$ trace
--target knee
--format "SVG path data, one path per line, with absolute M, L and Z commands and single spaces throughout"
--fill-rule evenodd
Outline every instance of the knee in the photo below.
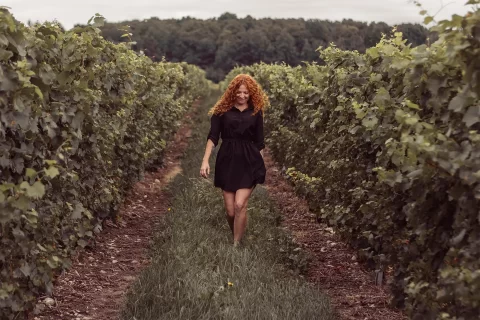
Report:
M 226 212 L 228 217 L 229 217 L 233 218 L 235 215 L 235 211 L 233 207 L 231 208 L 233 209 L 229 210 L 227 208 Z
M 244 210 L 246 206 L 245 202 L 235 202 L 235 215 L 237 215 L 241 214 L 243 210 Z

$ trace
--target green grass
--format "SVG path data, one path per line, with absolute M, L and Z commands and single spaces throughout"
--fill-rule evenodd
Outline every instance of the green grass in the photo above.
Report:
M 328 300 L 318 289 L 305 281 L 301 275 L 306 265 L 306 257 L 285 232 L 279 228 L 280 216 L 274 209 L 264 188 L 258 185 L 249 201 L 248 210 L 249 220 L 244 245 L 239 248 L 232 248 L 233 238 L 226 222 L 221 191 L 214 188 L 211 182 L 199 177 L 199 169 L 205 146 L 209 124 L 206 112 L 218 96 L 212 94 L 199 108 L 190 143 L 182 163 L 183 174 L 177 176 L 169 187 L 174 196 L 172 209 L 157 232 L 151 252 L 152 262 L 140 275 L 128 293 L 126 304 L 122 312 L 122 318 L 130 320 L 165 319 L 335 319 Z M 213 175 L 214 153 L 210 160 Z

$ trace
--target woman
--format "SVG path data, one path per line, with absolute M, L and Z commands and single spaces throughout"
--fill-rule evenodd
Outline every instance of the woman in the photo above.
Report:
M 200 171 L 201 176 L 207 178 L 210 172 L 209 160 L 212 149 L 217 145 L 221 136 L 222 143 L 217 155 L 214 182 L 214 186 L 222 189 L 228 222 L 234 238 L 234 247 L 238 245 L 244 234 L 247 222 L 247 206 L 249 197 L 256 185 L 265 181 L 266 170 L 263 158 L 264 141 L 263 122 L 263 113 L 269 99 L 256 81 L 250 75 L 240 74 L 233 79 L 220 99 L 210 111 L 211 116 L 211 127 L 208 135 L 206 148 Z

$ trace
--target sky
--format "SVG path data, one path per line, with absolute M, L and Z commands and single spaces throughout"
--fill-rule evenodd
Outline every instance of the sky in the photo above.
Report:
M 66 0 L 1 0 L 0 5 L 9 7 L 15 18 L 25 23 L 29 20 L 34 21 L 49 21 L 58 20 L 67 30 L 77 23 L 85 24 L 94 13 L 100 13 L 110 22 L 114 22 L 137 19 L 141 20 L 156 17 L 162 19 L 189 16 L 204 19 L 219 17 L 223 13 L 227 12 L 234 13 L 240 18 L 250 15 L 255 18 L 295 18 L 341 20 L 350 18 L 354 20 L 367 22 L 376 21 L 383 21 L 391 25 L 406 22 L 422 22 L 423 18 L 419 13 L 420 9 L 413 4 L 411 0 L 245 0 L 241 1 L 211 0 Z M 464 6 L 468 0 L 420 0 L 424 7 L 429 13 L 434 14 L 441 8 L 442 4 L 446 5 L 438 15 L 438 20 L 450 18 L 452 14 L 465 14 L 468 7 Z

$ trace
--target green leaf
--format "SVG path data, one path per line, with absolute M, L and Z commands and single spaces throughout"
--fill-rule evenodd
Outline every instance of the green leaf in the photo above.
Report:
M 5 290 L 0 288 L 0 299 L 5 300 L 8 298 L 9 298 L 9 293 Z
M 428 13 L 427 12 L 426 10 L 422 10 L 418 13 L 420 13 L 420 15 L 424 15 Z
M 403 150 L 397 149 L 393 154 L 391 159 L 393 164 L 394 164 L 398 167 L 400 167 L 403 163 L 405 158 L 405 154 Z
M 35 92 L 39 97 L 42 101 L 44 98 L 43 94 L 39 87 L 35 86 Z
M 405 118 L 405 123 L 408 125 L 416 125 L 414 124 L 418 123 L 418 118 L 416 117 L 410 117 L 412 116 Z
M 372 129 L 376 126 L 378 122 L 378 118 L 374 115 L 366 117 L 362 120 L 362 125 L 366 127 L 366 128 L 371 130 Z
M 393 170 L 388 170 L 388 171 L 383 168 L 374 168 L 372 171 L 377 172 L 379 181 L 387 184 L 392 187 L 396 184 L 402 182 L 402 174 Z
M 465 236 L 467 231 L 466 229 L 462 229 L 462 230 L 458 235 L 453 238 L 451 242 L 453 246 L 455 246 L 459 244 L 463 239 Z
M 400 70 L 405 69 L 410 64 L 410 60 L 403 58 L 399 57 L 395 57 L 389 66 L 395 69 Z
M 372 73 L 370 77 L 370 81 L 373 82 L 378 82 L 382 80 L 382 76 L 381 74 L 373 73 Z
M 1 156 L 3 157 L 0 157 L 0 167 L 6 168 L 10 167 L 10 159 L 5 156 Z M 1 184 L 0 187 L 1 189 Z
M 32 205 L 30 200 L 27 196 L 23 195 L 20 195 L 16 200 L 12 202 L 12 206 L 23 211 L 25 211 L 31 208 Z
M 445 135 L 441 133 L 437 133 L 437 139 L 441 141 L 447 141 L 447 139 Z
M 33 209 L 27 213 L 29 214 L 29 215 L 38 217 L 38 212 L 34 209 Z
M 404 120 L 407 115 L 403 110 L 399 109 L 398 108 L 395 112 L 395 118 L 398 123 L 403 123 Z
M 5 202 L 6 198 L 3 192 L 1 190 L 0 193 L 0 203 L 1 203 Z
M 419 169 L 415 170 L 411 172 L 407 175 L 407 177 L 412 179 L 417 177 L 421 175 L 423 173 L 423 169 Z
M 21 216 L 23 217 L 29 222 L 31 226 L 36 227 L 36 226 L 38 222 L 38 217 L 30 215 L 25 215 L 27 216 Z
M 87 245 L 88 244 L 85 240 L 81 239 L 77 241 L 77 244 L 83 248 L 85 248 Z
M 15 187 L 15 185 L 11 183 L 5 183 L 0 185 L 0 191 L 4 192 L 9 190 Z
M 37 174 L 36 170 L 35 170 L 31 168 L 27 168 L 26 170 L 26 174 L 25 174 L 28 178 L 32 178 Z
M 40 198 L 44 196 L 45 192 L 45 187 L 42 183 L 41 181 L 36 181 L 32 186 L 29 192 L 27 190 L 27 194 L 32 197 L 35 198 Z
M 385 107 L 386 103 L 387 102 L 391 100 L 391 97 L 388 91 L 383 87 L 382 87 L 380 88 L 379 88 L 373 100 L 374 100 L 375 104 L 380 107 Z
M 75 129 L 80 129 L 84 120 L 85 116 L 85 115 L 82 111 L 76 113 L 72 121 L 72 127 Z
M 373 47 L 371 48 L 370 48 L 366 50 L 366 54 L 373 58 L 374 59 L 378 58 L 379 57 L 379 53 L 378 48 Z
M 105 22 L 105 18 L 99 15 L 98 15 L 92 20 L 94 21 L 93 26 L 99 28 L 99 27 L 103 27 Z
M 438 93 L 438 91 L 442 85 L 444 85 L 440 79 L 432 78 L 428 80 L 427 85 L 427 86 L 429 90 L 433 95 L 437 95 Z
M 25 105 L 23 100 L 21 96 L 15 96 L 13 102 L 14 108 L 16 111 L 23 112 L 25 109 Z
M 459 15 L 455 14 L 454 13 L 451 17 L 451 23 L 454 27 L 459 28 L 463 27 L 462 26 L 463 17 Z
M 424 18 L 424 24 L 428 25 L 430 23 L 435 19 L 431 16 L 428 16 Z
M 462 120 L 462 121 L 466 123 L 467 127 L 471 127 L 474 124 L 480 121 L 480 106 L 473 106 L 469 107 Z
M 59 263 L 52 258 L 54 257 L 51 257 L 46 261 L 50 268 L 54 269 L 57 268 L 58 264 Z
M 20 189 L 26 190 L 27 189 L 31 186 L 30 185 L 27 181 L 23 181 L 20 185 L 20 187 L 19 185 Z
M 12 234 L 13 234 L 17 241 L 21 239 L 25 238 L 25 234 L 19 227 L 15 227 L 17 228 L 12 229 Z
M 55 73 L 50 65 L 44 65 L 39 71 L 39 75 L 43 82 L 44 83 L 48 85 L 51 85 L 56 78 L 56 74 Z
M 27 114 L 18 112 L 16 112 L 15 115 L 15 120 L 18 125 L 23 129 L 25 130 L 29 128 L 29 122 L 30 118 Z
M 5 35 L 4 34 L 0 34 L 0 44 L 4 45 L 5 47 L 8 46 L 9 42 Z
M 382 46 L 382 50 L 385 55 L 390 56 L 395 55 L 393 54 L 398 53 L 398 49 L 393 45 L 391 44 L 387 44 Z
M 465 106 L 466 100 L 465 96 L 462 94 L 460 93 L 452 99 L 449 104 L 448 108 L 449 110 L 453 110 L 455 112 L 459 112 L 463 111 Z
M 11 51 L 0 48 L 0 61 L 9 61 L 13 56 L 14 55 Z
M 91 220 L 92 218 L 93 220 L 93 216 L 90 211 L 85 209 L 83 213 L 83 214 Z
M 68 71 L 64 71 L 57 75 L 57 80 L 59 83 L 59 84 L 63 86 L 64 85 L 68 82 L 69 82 L 70 78 L 70 73 Z
M 420 107 L 416 104 L 407 99 L 405 101 L 406 106 L 412 109 L 419 110 L 420 110 Z
M 59 176 L 59 171 L 56 167 L 52 166 L 50 167 L 49 168 L 45 170 L 45 174 L 51 178 L 53 178 L 57 176 L 58 174 Z
M 45 186 L 40 182 L 42 181 L 36 181 L 31 187 L 28 183 L 28 182 L 25 181 L 21 183 L 20 188 L 26 190 L 26 194 L 31 198 L 38 199 L 44 196 L 45 192 Z
M 31 266 L 27 263 L 25 262 L 20 269 L 20 270 L 26 277 L 30 276 L 32 270 Z
M 71 219 L 76 220 L 81 219 L 82 215 L 82 213 L 84 210 L 84 208 L 82 204 L 81 203 L 77 203 L 74 210 L 71 215 Z
M 355 111 L 357 119 L 363 119 L 365 117 L 366 113 L 363 109 L 355 109 Z

